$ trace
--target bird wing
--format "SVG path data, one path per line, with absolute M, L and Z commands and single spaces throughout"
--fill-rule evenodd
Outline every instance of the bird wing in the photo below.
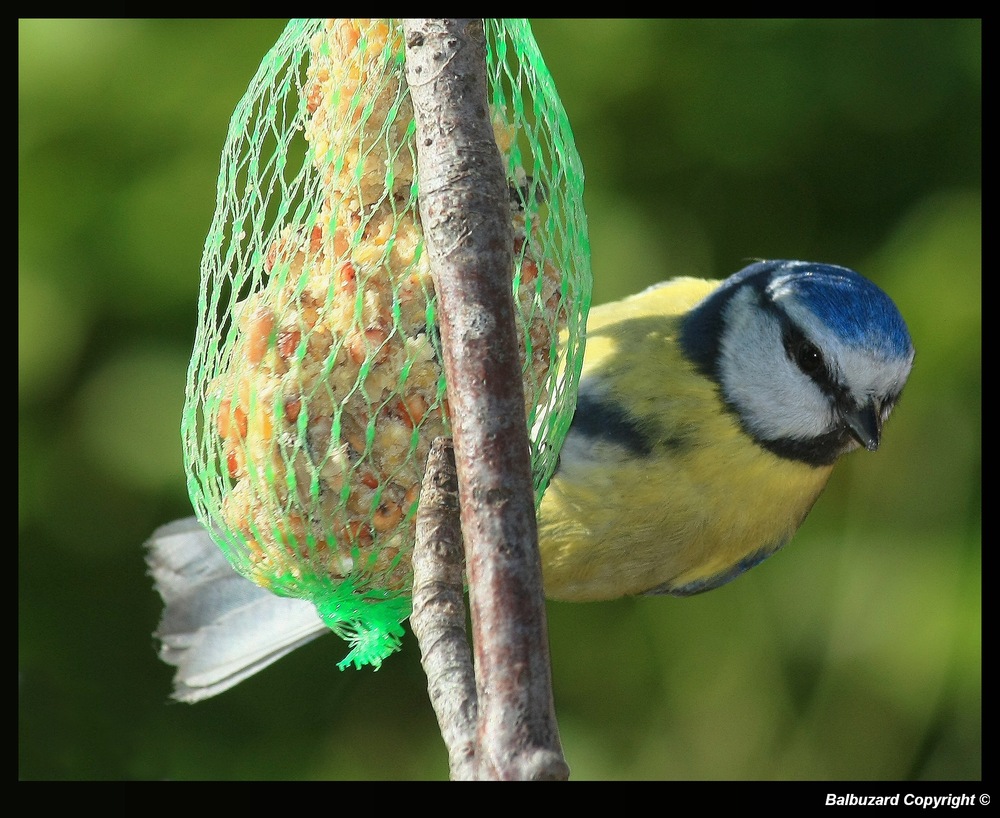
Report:
M 289 652 L 329 631 L 309 601 L 276 596 L 235 572 L 206 529 L 193 517 L 175 521 L 157 529 L 147 543 L 147 566 L 165 605 L 162 619 L 154 635 L 161 643 L 159 654 L 162 660 L 176 667 L 172 697 L 190 704 L 221 693 L 278 660 Z

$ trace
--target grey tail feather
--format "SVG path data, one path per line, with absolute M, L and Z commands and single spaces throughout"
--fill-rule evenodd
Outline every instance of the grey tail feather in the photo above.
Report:
M 164 601 L 163 615 L 154 636 L 160 641 L 159 657 L 176 668 L 172 698 L 192 703 L 217 695 L 263 669 L 300 646 L 329 631 L 310 602 L 278 596 L 237 574 L 200 521 L 192 517 L 171 522 L 157 529 L 146 543 L 146 561 L 156 589 Z

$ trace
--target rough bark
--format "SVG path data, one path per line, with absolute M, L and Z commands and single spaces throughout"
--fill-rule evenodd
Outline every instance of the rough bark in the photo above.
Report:
M 416 114 L 420 217 L 436 289 L 453 434 L 469 588 L 478 705 L 475 759 L 477 779 L 567 778 L 552 702 L 550 667 L 527 434 L 512 290 L 513 243 L 507 186 L 493 133 L 487 100 L 484 26 L 480 19 L 405 19 L 406 75 Z

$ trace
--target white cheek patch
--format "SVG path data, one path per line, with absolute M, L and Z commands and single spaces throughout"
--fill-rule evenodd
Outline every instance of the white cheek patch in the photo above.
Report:
M 776 315 L 759 308 L 754 293 L 747 288 L 735 295 L 726 310 L 725 330 L 720 347 L 720 373 L 723 395 L 737 410 L 743 422 L 755 436 L 769 441 L 787 438 L 807 440 L 828 432 L 836 421 L 829 397 L 788 358 L 784 348 L 781 325 Z

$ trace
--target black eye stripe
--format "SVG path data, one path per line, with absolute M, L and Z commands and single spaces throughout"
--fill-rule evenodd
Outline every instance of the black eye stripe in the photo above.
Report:
M 795 362 L 803 372 L 811 376 L 815 376 L 825 372 L 825 362 L 823 357 L 818 348 L 807 341 L 806 343 L 795 345 L 789 350 Z
M 797 324 L 793 322 L 780 304 L 767 292 L 761 292 L 759 298 L 760 307 L 776 314 L 780 322 L 784 349 L 787 356 L 801 371 L 825 389 L 832 391 L 833 386 L 831 374 L 821 349 L 809 339 Z
M 821 349 L 808 338 L 801 329 L 786 318 L 783 322 L 782 331 L 783 346 L 790 361 L 809 378 L 835 403 L 852 404 L 847 386 L 839 382 L 834 371 L 831 370 Z
M 809 340 L 798 328 L 793 325 L 786 323 L 783 329 L 783 344 L 787 356 L 800 370 L 811 378 L 820 382 L 825 383 L 829 381 L 829 374 L 824 356 L 818 347 Z

